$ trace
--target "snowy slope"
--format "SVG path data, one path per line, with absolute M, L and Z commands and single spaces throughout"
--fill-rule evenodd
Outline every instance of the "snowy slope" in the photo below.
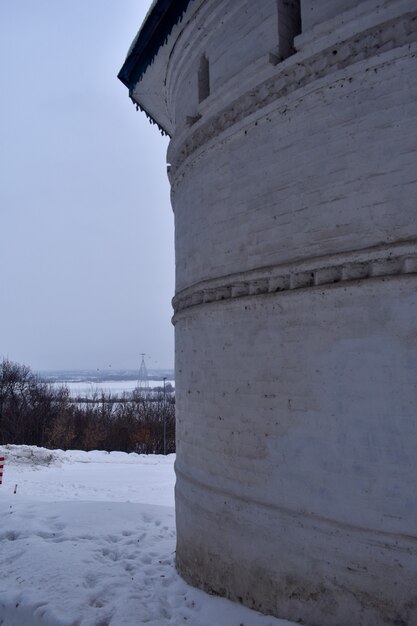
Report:
M 288 622 L 261 615 L 226 600 L 208 595 L 187 585 L 176 573 L 174 565 L 175 538 L 173 454 L 167 457 L 105 452 L 52 451 L 24 446 L 7 446 L 0 448 L 0 454 L 6 457 L 3 483 L 0 487 L 0 626 L 180 626 L 282 626 Z M 12 494 L 17 483 L 17 494 Z

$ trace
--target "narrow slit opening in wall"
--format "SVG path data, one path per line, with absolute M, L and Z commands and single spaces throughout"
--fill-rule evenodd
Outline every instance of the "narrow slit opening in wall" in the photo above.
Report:
M 200 103 L 210 95 L 210 80 L 209 61 L 206 55 L 204 53 L 200 59 L 200 63 L 198 73 L 198 97 Z
M 294 41 L 295 37 L 301 33 L 301 13 L 300 0 L 277 0 L 278 34 L 278 54 L 279 60 L 283 60 L 295 53 Z

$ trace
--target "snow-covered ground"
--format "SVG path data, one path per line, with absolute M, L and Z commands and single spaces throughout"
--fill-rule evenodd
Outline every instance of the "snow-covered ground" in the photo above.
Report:
M 283 626 L 289 622 L 262 615 L 226 600 L 208 595 L 187 585 L 176 572 L 174 564 L 175 539 L 173 454 L 166 457 L 104 452 L 53 451 L 23 446 L 0 446 L 0 456 L 6 456 L 3 480 L 0 490 L 0 626 L 181 626 Z

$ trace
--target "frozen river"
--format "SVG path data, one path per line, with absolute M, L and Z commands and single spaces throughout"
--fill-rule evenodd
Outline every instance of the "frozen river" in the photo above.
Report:
M 138 384 L 136 380 L 117 380 L 113 381 L 96 381 L 92 382 L 82 381 L 71 381 L 52 383 L 57 387 L 64 385 L 68 387 L 72 396 L 90 397 L 96 394 L 101 395 L 102 393 L 116 395 L 121 395 L 126 392 L 130 393 L 136 388 Z M 156 387 L 163 387 L 163 380 L 149 380 L 149 389 L 152 389 Z M 175 384 L 173 379 L 169 380 L 166 380 L 166 384 L 170 383 L 174 388 Z

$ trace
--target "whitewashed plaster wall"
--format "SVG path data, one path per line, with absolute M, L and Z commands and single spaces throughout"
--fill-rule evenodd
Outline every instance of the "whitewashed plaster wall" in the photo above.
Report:
M 417 7 L 413 0 L 301 1 L 302 32 L 295 40 L 296 53 L 279 63 L 278 2 L 195 1 L 133 93 L 173 134 L 168 153 L 176 233 L 176 294 L 174 299 L 176 340 L 177 444 L 177 565 L 188 581 L 271 613 L 313 626 L 414 626 L 417 622 L 417 511 L 415 494 L 417 421 L 417 136 Z M 198 75 L 203 55 L 209 63 L 209 95 L 199 102 Z
M 278 14 L 276 0 L 264 0 L 257 5 L 257 10 L 253 11 L 253 2 L 249 0 L 227 0 L 221 3 L 215 2 L 202 3 L 198 10 L 195 4 L 188 29 L 183 30 L 173 49 L 167 71 L 167 90 L 170 99 L 171 109 L 175 118 L 176 131 L 183 126 L 187 118 L 198 115 L 198 84 L 197 80 L 199 64 L 203 53 L 208 57 L 210 66 L 210 90 L 214 98 L 219 92 L 219 88 L 257 60 L 266 58 L 269 52 L 278 45 Z
M 323 23 L 332 18 L 342 16 L 349 9 L 356 7 L 362 3 L 366 3 L 366 0 L 301 0 L 301 8 L 303 28 L 304 31 L 308 31 L 315 26 Z
M 176 323 L 178 410 L 177 485 L 177 559 L 181 572 L 189 581 L 236 599 L 257 609 L 314 626 L 416 624 L 415 604 L 417 509 L 415 494 L 416 386 L 417 356 L 415 346 L 417 305 L 415 277 L 348 282 L 345 286 L 292 290 L 285 294 L 241 297 L 187 309 L 179 315 Z

